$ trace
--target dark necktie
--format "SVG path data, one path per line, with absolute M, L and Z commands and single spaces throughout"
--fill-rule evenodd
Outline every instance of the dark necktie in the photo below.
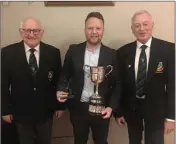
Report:
M 146 78 L 146 72 L 147 64 L 147 60 L 145 50 L 147 47 L 146 45 L 142 45 L 141 48 L 142 49 L 141 52 L 139 59 L 138 70 L 137 76 L 136 87 L 136 94 L 137 96 L 143 98 L 141 97 L 145 95 L 144 90 L 144 86 Z
M 37 51 L 33 48 L 31 48 L 30 51 L 31 53 L 29 57 L 29 65 L 32 72 L 32 76 L 35 78 L 38 68 L 36 58 L 34 54 L 35 51 Z

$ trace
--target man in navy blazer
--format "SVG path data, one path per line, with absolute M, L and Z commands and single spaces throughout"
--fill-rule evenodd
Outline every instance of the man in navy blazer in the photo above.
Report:
M 2 57 L 1 79 L 2 78 L 1 84 L 2 110 L 2 119 L 7 123 L 12 123 L 16 124 L 17 129 L 19 136 L 20 144 L 34 144 L 34 138 L 36 138 L 36 144 L 50 144 L 51 140 L 51 136 L 53 119 L 53 115 L 56 110 L 58 115 L 63 113 L 62 109 L 64 109 L 63 104 L 59 104 L 56 98 L 56 83 L 59 77 L 61 69 L 61 65 L 60 50 L 50 45 L 46 44 L 41 41 L 44 31 L 40 22 L 40 21 L 33 17 L 30 17 L 24 20 L 19 30 L 22 38 L 21 42 L 9 45 L 2 49 L 1 55 Z
M 145 144 L 164 144 L 164 133 L 169 133 L 174 130 L 175 118 L 175 44 L 173 43 L 158 39 L 152 36 L 153 27 L 154 23 L 151 15 L 147 11 L 143 10 L 142 11 L 136 12 L 132 18 L 132 31 L 135 36 L 137 40 L 123 46 L 117 50 L 117 56 L 119 60 L 120 64 L 121 75 L 122 85 L 122 95 L 120 103 L 120 106 L 117 110 L 115 115 L 117 123 L 120 125 L 123 123 L 127 122 L 129 137 L 129 144 L 141 144 L 142 138 L 142 132 L 144 129 L 145 139 Z

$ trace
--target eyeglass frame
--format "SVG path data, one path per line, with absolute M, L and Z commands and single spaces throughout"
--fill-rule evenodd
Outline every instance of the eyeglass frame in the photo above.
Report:
M 38 35 L 42 30 L 43 29 L 24 29 L 20 28 L 20 30 L 22 30 L 25 34 L 30 35 L 31 33 L 32 31 L 34 35 Z M 27 32 L 27 30 L 28 30 L 28 31 Z M 35 32 L 35 30 L 36 30 L 36 31 Z

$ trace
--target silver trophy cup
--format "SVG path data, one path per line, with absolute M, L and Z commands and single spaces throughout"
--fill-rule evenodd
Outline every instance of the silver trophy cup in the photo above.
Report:
M 85 65 L 84 67 L 84 71 L 87 73 L 85 70 L 85 69 L 87 66 L 90 70 L 90 75 L 89 73 L 92 82 L 95 84 L 96 88 L 94 94 L 90 97 L 89 108 L 89 113 L 92 115 L 102 115 L 101 112 L 105 109 L 104 100 L 103 102 L 103 97 L 99 95 L 98 88 L 99 85 L 102 81 L 103 83 L 104 78 L 112 72 L 113 68 L 113 66 L 109 65 L 105 67 L 106 66 L 91 66 Z M 105 73 L 106 69 L 109 69 L 109 72 L 107 73 Z

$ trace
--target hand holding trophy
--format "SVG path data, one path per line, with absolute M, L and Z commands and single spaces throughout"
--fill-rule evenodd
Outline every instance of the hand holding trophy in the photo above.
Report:
M 113 68 L 113 66 L 109 65 L 105 67 L 106 66 L 92 66 L 84 65 L 84 68 L 83 68 L 86 73 L 85 69 L 87 66 L 90 70 L 90 74 L 89 74 L 91 78 L 91 81 L 95 84 L 96 88 L 95 93 L 91 96 L 89 106 L 89 113 L 92 115 L 102 115 L 102 110 L 106 109 L 105 108 L 104 102 L 102 96 L 99 95 L 98 91 L 98 87 L 101 82 L 103 82 L 104 78 L 112 72 Z M 105 75 L 105 70 L 108 68 L 110 68 L 110 71 L 106 74 Z
M 70 86 L 71 80 L 68 81 L 68 83 L 64 77 L 64 84 L 60 85 L 59 87 L 60 91 L 57 91 L 56 96 L 57 96 L 57 100 L 60 102 L 64 102 L 68 99 L 74 98 L 74 94 L 73 96 Z

